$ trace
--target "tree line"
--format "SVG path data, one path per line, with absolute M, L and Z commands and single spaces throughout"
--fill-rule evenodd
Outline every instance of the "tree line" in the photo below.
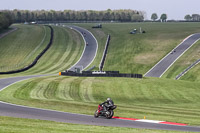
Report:
M 166 22 L 167 20 L 167 14 L 163 13 L 162 15 L 161 13 L 160 20 L 162 22 Z M 151 18 L 153 21 L 157 21 L 158 17 L 157 13 L 153 13 L 151 16 Z
M 186 15 L 185 15 L 184 19 L 187 21 L 200 21 L 200 15 L 198 14 L 191 14 L 193 15 L 188 14 Z
M 157 14 L 158 13 L 153 13 L 151 16 L 151 20 L 154 21 L 159 21 L 166 22 L 167 20 L 167 14 L 163 13 L 162 15 L 161 13 L 160 19 Z M 195 22 L 198 21 L 196 22 L 200 21 L 200 14 L 191 14 L 193 15 L 188 14 L 186 15 L 185 15 L 184 19 L 187 21 L 191 21 Z
M 133 10 L 113 10 L 109 9 L 104 11 L 84 10 L 79 11 L 71 10 L 58 11 L 52 10 L 37 10 L 33 11 L 27 10 L 20 10 L 14 9 L 16 10 L 4 10 L 4 12 L 6 12 L 10 14 L 12 16 L 13 22 L 18 23 L 36 21 L 111 21 L 130 22 L 140 22 L 144 20 L 144 12 Z
M 0 30 L 5 29 L 6 29 L 11 25 L 13 21 L 12 22 L 12 18 L 10 14 L 6 12 L 0 12 Z

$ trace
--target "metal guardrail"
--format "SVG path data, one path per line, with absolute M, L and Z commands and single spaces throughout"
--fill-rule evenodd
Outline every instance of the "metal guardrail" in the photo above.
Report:
M 110 40 L 110 35 L 108 35 L 105 47 L 103 55 L 99 66 L 99 70 L 102 71 L 104 66 L 104 64 L 106 57 L 107 53 Z
M 177 75 L 175 79 L 177 80 L 185 74 L 193 67 L 199 63 L 200 63 L 200 59 L 196 61 L 187 68 L 182 72 L 178 75 Z

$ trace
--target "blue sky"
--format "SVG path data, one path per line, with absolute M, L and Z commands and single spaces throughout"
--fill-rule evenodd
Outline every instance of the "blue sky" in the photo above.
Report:
M 185 14 L 191 14 L 195 13 L 200 14 L 200 0 L 0 0 L 0 9 L 22 9 L 35 10 L 39 10 L 43 9 L 48 10 L 52 9 L 55 10 L 63 10 L 67 9 L 80 10 L 105 10 L 109 8 L 110 9 L 130 9 L 144 11 L 147 13 L 147 18 L 150 19 L 152 13 L 157 13 L 159 17 L 163 12 L 167 14 L 169 19 L 184 19 Z

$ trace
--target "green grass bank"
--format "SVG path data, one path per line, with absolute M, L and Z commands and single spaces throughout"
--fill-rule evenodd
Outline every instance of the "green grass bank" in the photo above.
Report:
M 111 97 L 118 106 L 115 112 L 115 115 L 123 117 L 128 117 L 142 119 L 145 115 L 147 119 L 153 120 L 157 120 L 173 122 L 185 123 L 191 125 L 199 125 L 200 115 L 199 107 L 200 103 L 200 88 L 199 90 L 200 83 L 196 82 L 182 81 L 177 81 L 169 79 L 146 78 L 144 79 L 120 78 L 91 78 L 81 77 L 83 78 L 75 77 L 52 76 L 48 77 L 36 78 L 20 82 L 13 85 L 0 92 L 0 100 L 12 103 L 42 108 L 46 108 L 51 109 L 69 112 L 94 115 L 93 114 L 96 109 L 98 104 L 104 101 L 107 97 Z
M 99 46 L 100 48 L 98 52 L 102 56 L 106 40 L 107 34 L 111 34 L 111 39 L 107 57 L 106 60 L 104 70 L 118 70 L 125 73 L 139 73 L 144 74 L 169 52 L 179 44 L 188 36 L 192 34 L 200 32 L 200 23 L 107 23 L 103 24 L 103 29 L 92 29 L 91 27 L 96 24 L 76 24 L 86 28 L 92 32 L 95 36 L 99 42 Z M 186 68 L 197 59 L 200 58 L 199 52 L 200 48 L 199 41 L 193 47 L 188 50 L 172 67 L 163 77 L 166 78 L 170 78 L 174 79 L 177 74 L 178 74 Z M 199 74 L 193 73 L 195 72 L 199 73 L 199 65 L 194 70 L 182 79 L 194 81 L 199 81 Z M 132 35 L 128 33 L 134 29 L 140 29 L 140 27 L 147 32 L 144 34 L 138 34 Z M 92 65 L 98 66 L 101 58 L 96 58 L 95 62 Z
M 98 126 L 84 125 L 72 124 L 56 122 L 39 120 L 26 119 L 16 118 L 6 117 L 0 116 L 0 132 L 7 133 L 34 133 L 32 132 L 39 133 L 83 133 L 108 133 L 112 132 L 119 133 L 143 133 L 182 133 L 178 131 L 168 131 L 156 130 L 138 129 L 128 128 L 112 127 Z

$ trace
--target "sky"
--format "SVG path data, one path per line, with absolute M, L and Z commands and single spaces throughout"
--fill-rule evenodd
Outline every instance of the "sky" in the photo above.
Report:
M 44 9 L 45 10 L 63 10 L 67 9 L 76 10 L 103 10 L 112 9 L 110 10 L 119 9 L 131 9 L 141 11 L 145 11 L 147 15 L 147 19 L 151 18 L 152 13 L 157 13 L 157 14 L 159 18 L 162 13 L 166 13 L 169 19 L 179 20 L 183 20 L 185 15 L 190 14 L 200 14 L 200 0 L 0 0 L 0 10 L 8 9 L 12 10 L 13 9 L 40 10 Z

